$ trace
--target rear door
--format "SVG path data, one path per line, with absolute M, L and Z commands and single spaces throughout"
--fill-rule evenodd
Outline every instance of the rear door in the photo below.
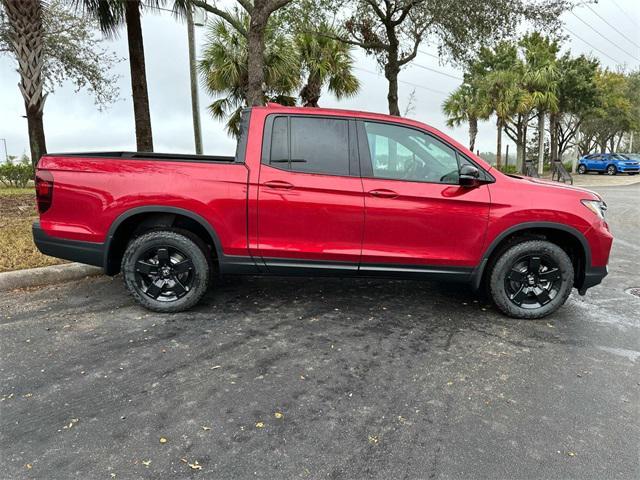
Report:
M 360 256 L 364 218 L 364 204 L 362 184 L 359 174 L 354 120 L 338 117 L 330 117 L 278 114 L 267 117 L 263 143 L 263 150 L 258 189 L 258 251 L 269 271 L 295 268 L 299 269 L 340 270 L 356 272 Z
M 361 271 L 406 271 L 409 265 L 425 266 L 470 267 L 475 265 L 480 257 L 488 220 L 490 201 L 489 189 L 486 184 L 475 188 L 464 188 L 459 185 L 459 162 L 470 162 L 434 135 L 412 128 L 395 124 L 359 121 L 358 125 L 365 197 L 365 222 Z

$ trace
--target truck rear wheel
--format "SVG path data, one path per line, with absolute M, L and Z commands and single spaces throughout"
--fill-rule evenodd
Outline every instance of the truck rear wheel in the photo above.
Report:
M 573 264 L 565 251 L 553 243 L 542 240 L 531 240 L 514 245 L 502 252 L 490 272 L 489 283 L 490 294 L 497 307 L 508 316 L 524 319 L 538 319 L 553 313 L 565 303 L 573 287 L 574 273 Z
M 125 286 L 138 303 L 150 310 L 167 313 L 184 311 L 196 305 L 207 291 L 210 275 L 210 265 L 207 259 L 206 247 L 197 237 L 186 232 L 163 230 L 149 232 L 136 238 L 130 242 L 125 251 L 122 262 L 122 269 Z

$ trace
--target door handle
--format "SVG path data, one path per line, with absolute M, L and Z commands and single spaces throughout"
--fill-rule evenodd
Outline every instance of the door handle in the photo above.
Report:
M 385 189 L 375 189 L 377 190 L 372 190 L 368 192 L 371 195 L 380 198 L 395 198 L 399 195 L 397 193 L 391 190 Z
M 278 180 L 274 180 L 272 181 L 268 181 L 264 183 L 264 186 L 271 188 L 278 189 L 291 189 L 295 186 L 287 182 Z

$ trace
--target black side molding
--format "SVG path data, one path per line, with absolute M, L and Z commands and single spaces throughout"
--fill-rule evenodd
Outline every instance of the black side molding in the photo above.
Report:
M 603 279 L 607 276 L 608 272 L 608 268 L 606 267 L 591 267 L 586 270 L 582 284 L 577 286 L 579 295 L 584 295 L 588 289 L 601 283 Z
M 104 258 L 104 243 L 86 242 L 53 237 L 44 232 L 40 226 L 39 220 L 33 223 L 32 230 L 35 245 L 41 253 L 50 256 L 104 268 L 103 262 Z

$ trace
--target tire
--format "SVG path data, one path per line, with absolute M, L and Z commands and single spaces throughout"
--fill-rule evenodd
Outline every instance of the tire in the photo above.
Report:
M 639 172 L 629 172 L 628 175 L 632 176 L 637 174 Z
M 586 174 L 587 172 L 586 166 L 584 165 L 579 165 L 577 170 L 579 174 Z
M 512 246 L 503 251 L 495 262 L 489 276 L 489 291 L 492 299 L 499 310 L 510 317 L 522 319 L 539 319 L 553 313 L 565 303 L 572 290 L 574 278 L 573 264 L 567 254 L 558 246 L 545 240 L 529 240 Z
M 197 236 L 185 231 L 159 230 L 141 235 L 130 242 L 125 251 L 121 267 L 126 288 L 136 301 L 145 308 L 157 312 L 168 313 L 185 311 L 197 304 L 208 290 L 211 268 L 206 246 Z
M 609 165 L 606 170 L 607 175 L 611 176 L 615 176 L 617 174 L 617 170 L 615 166 L 613 165 Z

